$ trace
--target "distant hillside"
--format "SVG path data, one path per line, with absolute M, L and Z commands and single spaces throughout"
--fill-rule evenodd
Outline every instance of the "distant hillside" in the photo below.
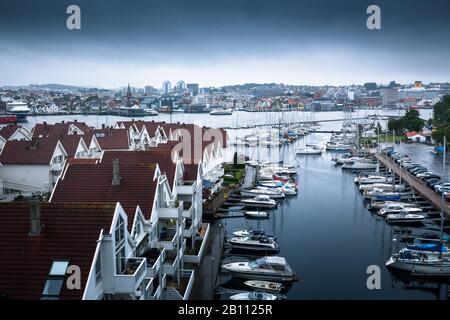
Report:
M 91 88 L 78 86 L 59 84 L 51 83 L 49 84 L 41 84 L 29 85 L 31 86 L 40 88 L 44 89 L 53 90 L 59 90 L 78 91 L 82 91 L 101 90 L 97 88 Z

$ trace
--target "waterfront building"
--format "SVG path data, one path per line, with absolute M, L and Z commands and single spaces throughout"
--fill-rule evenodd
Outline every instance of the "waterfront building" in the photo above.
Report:
M 164 81 L 162 85 L 162 93 L 164 94 L 168 94 L 172 91 L 171 89 L 171 85 L 170 81 Z
M 385 88 L 387 89 L 383 89 L 381 93 L 382 97 L 382 106 L 386 108 L 395 107 L 396 107 L 399 100 L 399 90 L 396 88 Z
M 2 150 L 6 142 L 6 141 L 23 140 L 31 140 L 32 133 L 29 130 L 22 126 L 13 124 L 8 124 L 0 129 L 0 151 Z
M 187 84 L 187 89 L 192 95 L 193 96 L 197 96 L 199 93 L 199 84 L 195 83 L 190 83 L 192 84 Z

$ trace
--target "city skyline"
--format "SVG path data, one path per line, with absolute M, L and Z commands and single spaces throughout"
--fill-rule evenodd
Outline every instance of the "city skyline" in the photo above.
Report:
M 185 3 L 177 1 L 152 2 L 136 1 L 129 3 L 109 1 L 106 7 L 102 1 L 90 2 L 82 0 L 77 2 L 81 9 L 81 30 L 67 30 L 66 25 L 66 7 L 73 3 L 66 1 L 34 3 L 28 0 L 7 1 L 0 3 L 0 66 L 3 75 L 0 85 L 27 85 L 31 83 L 57 83 L 108 88 L 116 88 L 130 82 L 139 87 L 150 85 L 159 88 L 165 79 L 182 79 L 187 83 L 200 83 L 202 87 L 250 83 L 282 83 L 316 85 L 339 85 L 362 84 L 366 82 L 388 83 L 392 80 L 402 83 L 412 83 L 417 80 L 425 82 L 448 82 L 450 71 L 448 52 L 450 45 L 447 35 L 450 31 L 445 14 L 450 8 L 447 1 L 434 0 L 424 4 L 407 1 L 376 1 L 381 9 L 381 30 L 368 30 L 366 25 L 368 1 L 347 1 L 345 5 L 322 0 L 314 3 L 287 0 L 274 3 L 270 1 L 208 1 L 198 0 Z

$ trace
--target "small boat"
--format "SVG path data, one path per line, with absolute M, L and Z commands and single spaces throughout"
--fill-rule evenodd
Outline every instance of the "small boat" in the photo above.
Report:
M 389 182 L 388 178 L 383 176 L 379 176 L 369 175 L 370 176 L 366 176 L 356 177 L 354 181 L 358 184 L 380 184 L 384 183 Z
M 157 110 L 153 109 L 146 109 L 144 110 L 146 114 L 146 115 L 151 116 L 157 116 L 159 114 Z
M 280 283 L 267 281 L 255 280 L 249 280 L 244 282 L 244 284 L 252 288 L 258 289 L 269 292 L 273 292 L 277 293 L 282 292 L 280 291 L 284 289 L 284 286 Z
M 390 205 L 400 205 L 404 207 L 416 207 L 416 205 L 412 203 L 408 203 L 395 201 L 372 201 L 367 205 L 368 210 L 378 210 L 376 211 L 383 209 L 385 206 Z
M 378 165 L 377 163 L 376 163 L 357 162 L 350 164 L 344 164 L 341 168 L 344 170 L 373 170 L 377 169 Z
M 232 249 L 237 249 L 254 251 L 275 252 L 279 252 L 279 247 L 277 243 L 273 238 L 269 238 L 265 236 L 249 236 L 247 237 L 237 237 L 228 239 L 229 244 L 231 245 Z
M 282 190 L 286 197 L 287 196 L 294 196 L 298 194 L 298 192 L 296 188 L 293 188 L 289 186 L 284 186 L 281 188 Z
M 416 253 L 408 250 L 406 251 L 400 251 L 399 253 L 392 255 L 386 263 L 386 267 L 396 269 L 407 271 L 411 273 L 411 275 L 426 276 L 431 276 L 435 277 L 442 276 L 446 277 L 450 276 L 450 260 L 447 258 L 441 258 L 427 255 L 427 254 L 420 252 Z
M 268 212 L 262 211 L 245 211 L 244 214 L 247 218 L 264 219 L 269 218 L 269 216 Z
M 261 228 L 257 229 L 255 229 L 249 228 L 251 229 L 239 230 L 232 232 L 233 235 L 237 237 L 256 236 L 266 236 L 270 238 L 274 238 L 274 236 L 269 234 L 266 234 L 265 230 Z
M 388 223 L 403 224 L 421 223 L 426 217 L 425 216 L 420 214 L 403 213 L 399 213 L 397 214 L 390 214 L 386 216 L 386 220 Z
M 264 280 L 272 280 L 285 282 L 286 281 L 296 281 L 298 278 L 286 261 L 285 257 L 273 256 L 267 256 L 251 261 L 234 262 L 221 265 L 222 269 L 235 277 L 247 279 Z
M 257 188 L 249 189 L 242 189 L 240 192 L 242 197 L 254 197 L 260 195 L 266 195 L 270 197 L 272 199 L 281 199 L 285 198 L 285 196 L 282 190 L 280 189 L 261 187 L 255 187 Z
M 267 208 L 272 208 L 276 207 L 277 204 L 275 200 L 271 199 L 269 196 L 265 195 L 259 195 L 251 199 L 245 199 L 241 200 L 242 204 L 248 207 Z
M 228 109 L 218 108 L 213 110 L 208 114 L 213 115 L 230 115 L 234 112 L 233 111 L 232 109 Z
M 301 148 L 296 150 L 296 154 L 299 155 L 320 155 L 323 153 L 323 149 L 322 149 L 319 147 L 308 147 L 304 148 Z
M 232 300 L 277 300 L 276 296 L 272 294 L 263 292 L 256 291 L 254 292 L 246 292 L 237 294 L 230 296 L 231 301 Z
M 422 209 L 419 208 L 415 206 L 409 206 L 402 203 L 397 203 L 393 202 L 395 203 L 389 203 L 379 210 L 378 213 L 381 216 L 386 216 L 390 214 L 417 214 L 422 213 Z

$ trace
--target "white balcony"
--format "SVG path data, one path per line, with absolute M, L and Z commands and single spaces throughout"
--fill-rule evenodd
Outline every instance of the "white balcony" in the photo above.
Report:
M 180 233 L 175 230 L 169 230 L 168 232 L 164 234 L 160 233 L 158 242 L 159 246 L 159 248 L 163 248 L 167 250 L 173 250 L 176 246 Z
M 158 210 L 158 217 L 161 219 L 176 219 L 182 216 L 183 208 L 183 200 L 176 205 L 175 203 L 172 204 L 168 207 L 160 207 L 156 210 Z
M 162 272 L 169 275 L 175 275 L 177 269 L 179 264 L 179 256 L 177 255 L 175 256 L 166 256 L 166 258 L 162 266 Z
M 185 218 L 192 219 L 193 211 L 193 206 L 191 202 L 184 202 L 183 205 L 182 217 Z
M 131 258 L 128 259 L 125 273 L 118 275 L 119 274 L 114 275 L 114 279 L 115 289 L 116 293 L 131 294 L 136 294 L 139 290 L 139 288 L 147 273 L 147 264 L 145 258 Z
M 191 238 L 194 234 L 195 236 L 195 230 L 194 225 L 191 220 L 187 220 L 186 223 L 185 228 L 183 230 L 183 237 L 186 238 Z
M 162 296 L 162 293 L 166 285 L 166 275 L 164 274 L 161 278 L 161 282 L 159 282 L 157 278 L 154 278 L 153 281 L 152 287 L 152 291 L 147 297 L 146 295 L 146 300 L 160 300 Z
M 184 251 L 184 262 L 187 263 L 200 264 L 202 258 L 206 249 L 210 232 L 210 225 L 206 223 L 203 223 L 201 229 L 200 229 L 203 234 L 200 238 L 195 240 L 195 244 L 193 249 L 190 245 Z
M 180 273 L 180 281 L 178 284 L 176 277 L 170 276 L 168 277 L 167 282 L 166 288 L 163 293 L 163 299 L 178 300 L 188 300 L 191 294 L 194 278 L 194 270 L 182 270 Z
M 145 252 L 142 256 L 146 258 L 147 262 L 147 272 L 146 276 L 154 278 L 158 276 L 159 271 L 163 263 L 165 258 L 166 250 L 164 249 L 160 250 L 156 248 L 152 248 L 152 249 Z
M 64 164 L 63 162 L 60 162 L 56 163 L 51 163 L 50 168 L 51 171 L 61 171 L 63 168 Z
M 153 282 L 154 279 L 150 277 L 146 277 L 144 281 L 144 287 L 145 285 L 143 292 L 142 292 L 140 297 L 139 300 L 154 300 L 150 298 L 153 296 L 153 291 L 154 287 Z
M 196 181 L 183 181 L 182 184 L 178 185 L 177 188 L 177 193 L 180 195 L 192 195 L 195 193 L 197 185 Z

